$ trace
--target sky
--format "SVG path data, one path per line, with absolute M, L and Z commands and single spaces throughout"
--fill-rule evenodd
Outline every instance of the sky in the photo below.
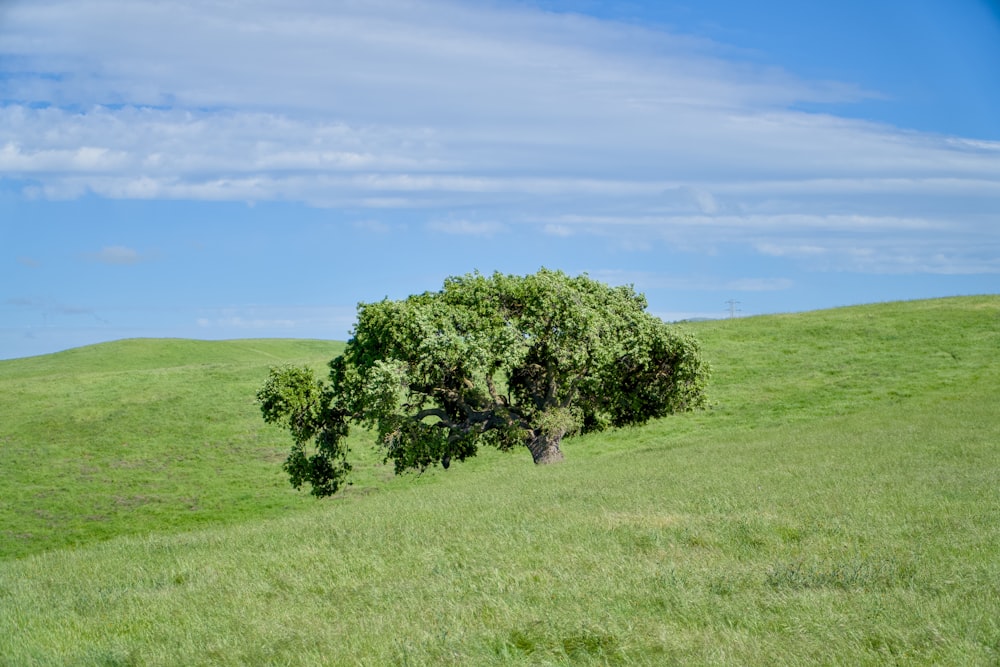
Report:
M 127 337 L 348 339 L 359 303 L 441 289 L 444 278 L 476 271 L 527 274 L 545 267 L 634 287 L 648 297 L 650 312 L 668 321 L 803 311 L 864 303 L 1000 292 L 1000 4 L 994 0 L 662 1 L 513 0 L 0 0 L 0 359 L 23 357 Z

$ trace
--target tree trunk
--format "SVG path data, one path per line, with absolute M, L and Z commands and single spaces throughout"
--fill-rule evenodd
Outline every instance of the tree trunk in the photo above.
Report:
M 544 433 L 535 433 L 527 445 L 532 455 L 534 463 L 538 465 L 554 463 L 562 461 L 564 456 L 560 448 L 561 437 L 554 437 Z

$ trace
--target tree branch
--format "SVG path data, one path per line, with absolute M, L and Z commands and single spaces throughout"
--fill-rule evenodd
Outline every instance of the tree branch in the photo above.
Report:
M 450 428 L 456 425 L 451 419 L 447 412 L 439 408 L 426 408 L 413 415 L 412 419 L 419 422 L 428 417 L 438 417 L 441 422 Z
M 488 391 L 495 405 L 502 405 L 504 402 L 502 398 L 498 395 L 492 375 L 493 374 L 487 373 L 485 379 Z

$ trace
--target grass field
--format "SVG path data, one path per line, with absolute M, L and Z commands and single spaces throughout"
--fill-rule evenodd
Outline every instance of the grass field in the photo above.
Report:
M 285 434 L 261 425 L 252 396 L 270 364 L 288 361 L 320 365 L 338 349 L 335 343 L 300 341 L 128 341 L 0 364 L 0 469 L 3 555 L 0 561 L 0 665 L 382 665 L 467 664 L 1000 665 L 1000 297 L 966 297 L 684 325 L 698 336 L 714 369 L 710 410 L 565 442 L 566 463 L 534 468 L 527 453 L 487 455 L 444 471 L 392 479 L 359 440 L 359 482 L 341 497 L 319 502 L 289 489 L 278 468 L 286 447 Z
M 0 501 L 0 558 L 23 555 L 61 546 L 81 545 L 109 537 L 278 515 L 312 504 L 290 491 L 279 467 L 286 444 L 282 434 L 263 425 L 253 396 L 269 366 L 287 361 L 320 366 L 342 348 L 342 344 L 316 341 L 258 341 L 204 342 L 180 340 L 129 340 L 66 351 L 58 354 L 0 362 L 0 487 L 6 491 Z

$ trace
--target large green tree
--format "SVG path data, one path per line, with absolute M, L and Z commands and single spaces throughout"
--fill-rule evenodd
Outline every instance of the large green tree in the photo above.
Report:
M 611 287 L 586 277 L 543 269 L 529 276 L 471 274 L 447 279 L 441 291 L 359 305 L 357 324 L 343 354 L 330 362 L 329 381 L 317 380 L 309 369 L 294 367 L 275 368 L 257 395 L 265 421 L 285 425 L 295 440 L 284 467 L 296 489 L 308 483 L 315 496 L 335 493 L 350 471 L 345 438 L 352 424 L 370 428 L 397 472 L 470 458 L 483 444 L 505 450 L 525 445 L 538 465 L 563 460 L 560 442 L 564 436 L 639 423 L 703 405 L 707 371 L 696 341 L 646 312 L 646 298 L 629 287 Z

